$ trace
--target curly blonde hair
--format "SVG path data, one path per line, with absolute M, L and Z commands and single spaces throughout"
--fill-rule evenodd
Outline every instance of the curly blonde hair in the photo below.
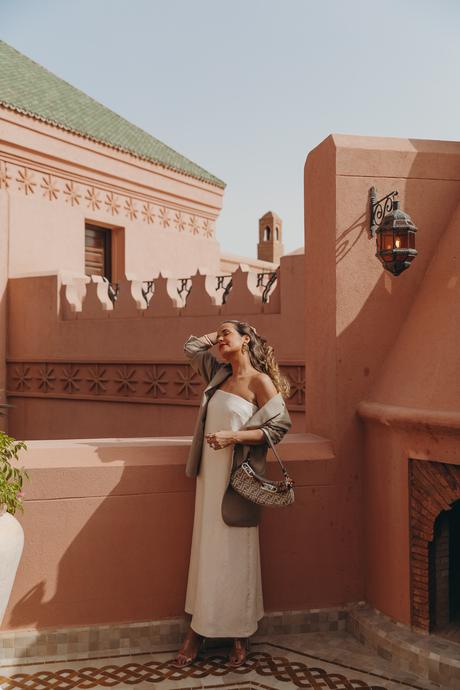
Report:
M 249 323 L 237 320 L 228 319 L 223 322 L 235 324 L 237 332 L 241 335 L 247 335 L 250 339 L 248 343 L 248 353 L 251 365 L 257 370 L 268 375 L 271 379 L 276 389 L 285 399 L 289 397 L 290 393 L 290 385 L 288 379 L 281 374 L 275 355 L 273 347 L 269 345 L 266 339 L 258 334 L 255 329 Z

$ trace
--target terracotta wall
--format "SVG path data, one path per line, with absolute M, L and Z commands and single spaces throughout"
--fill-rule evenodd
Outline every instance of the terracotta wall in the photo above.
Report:
M 335 456 L 326 463 L 307 463 L 293 513 L 267 514 L 262 533 L 266 593 L 269 607 L 292 608 L 338 604 L 366 598 L 374 606 L 406 623 L 410 621 L 409 524 L 407 465 L 409 457 L 459 463 L 456 383 L 459 379 L 457 298 L 458 252 L 453 243 L 460 186 L 460 145 L 456 143 L 330 136 L 308 156 L 305 169 L 305 254 L 303 271 L 295 264 L 281 276 L 279 312 L 248 305 L 248 292 L 233 314 L 246 317 L 273 342 L 280 358 L 296 368 L 305 365 L 305 430 L 329 440 Z M 10 313 L 14 313 L 8 340 L 9 367 L 28 363 L 42 367 L 46 362 L 145 366 L 165 357 L 159 363 L 180 368 L 182 342 L 190 333 L 211 331 L 223 315 L 207 298 L 203 275 L 194 314 L 179 313 L 155 318 L 132 316 L 114 317 L 110 311 L 90 318 L 60 307 L 63 292 L 54 276 L 10 281 Z M 34 369 L 34 390 L 12 395 L 11 428 L 53 434 L 52 426 L 91 424 L 90 418 L 108 419 L 117 407 L 125 413 L 118 418 L 120 435 L 125 434 L 125 423 L 138 434 L 134 412 L 142 403 L 87 402 L 91 415 L 79 417 L 83 404 L 36 392 L 47 372 Z M 419 228 L 417 239 L 418 256 L 410 269 L 397 278 L 385 273 L 375 256 L 375 242 L 367 239 L 369 187 L 376 186 L 380 196 L 398 188 L 402 209 L 408 211 Z M 145 508 L 145 520 L 154 521 L 156 508 L 170 491 L 173 501 L 181 493 L 190 512 L 193 498 L 183 487 L 182 468 L 175 474 L 169 458 L 151 493 L 160 495 Z M 72 524 L 66 542 L 61 544 L 53 563 L 68 562 L 74 540 L 76 559 L 91 555 L 77 539 L 102 499 L 87 498 L 85 484 L 80 485 L 86 512 Z M 191 518 L 178 508 L 171 511 L 170 545 L 177 537 L 181 550 L 171 554 L 171 563 L 182 572 L 187 556 L 184 531 Z M 149 614 L 171 615 L 182 596 L 184 580 L 164 584 L 164 609 L 153 596 Z M 182 433 L 189 433 L 187 411 L 194 406 L 186 403 L 175 417 L 165 405 L 159 424 L 182 424 Z M 26 594 L 37 606 L 36 623 L 45 597 L 39 586 L 32 592 L 24 579 L 15 595 L 15 607 Z M 100 512 L 103 526 L 112 520 L 116 496 L 105 501 L 111 513 Z M 162 560 L 151 561 L 148 572 L 161 583 Z M 57 601 L 55 583 L 46 595 L 50 616 Z M 27 625 L 13 607 L 8 626 Z M 292 560 L 292 570 L 282 568 L 281 554 Z M 75 621 L 75 608 L 69 606 L 64 617 Z M 73 502 L 66 501 L 59 510 L 74 510 Z M 158 535 L 160 559 L 164 552 L 162 534 Z M 113 591 L 123 592 L 120 582 L 113 580 Z M 135 554 L 150 548 L 139 541 Z M 135 612 L 146 609 L 142 596 Z M 52 386 L 63 386 L 60 373 Z M 114 489 L 114 477 L 105 495 Z M 304 285 L 304 302 L 298 297 Z M 301 454 L 299 468 L 307 456 Z
M 419 222 L 429 219 L 423 243 L 420 232 L 420 260 L 425 253 L 427 267 L 411 306 L 399 329 L 398 335 L 366 398 L 359 409 L 366 421 L 367 441 L 366 463 L 367 567 L 366 587 L 368 600 L 378 608 L 404 622 L 427 626 L 426 616 L 415 616 L 411 610 L 410 553 L 409 544 L 411 529 L 408 518 L 408 459 L 415 459 L 460 465 L 460 401 L 458 383 L 460 379 L 460 359 L 458 355 L 460 324 L 458 309 L 460 294 L 460 206 L 458 206 L 460 170 L 458 144 L 453 148 L 450 163 L 453 170 L 428 167 L 426 173 L 449 176 L 458 180 L 432 180 L 439 202 L 427 195 L 428 180 L 419 190 L 420 182 L 414 183 L 416 198 L 420 198 Z M 448 224 L 444 221 L 440 200 L 450 212 L 455 207 Z M 420 176 L 425 169 L 417 158 L 412 165 Z
M 373 439 L 366 453 L 364 447 L 363 426 L 356 412 L 359 402 L 370 398 L 374 386 L 398 396 L 411 392 L 411 400 L 423 393 L 425 371 L 431 371 L 436 380 L 458 380 L 458 363 L 453 350 L 458 339 L 448 327 L 447 312 L 456 323 L 452 302 L 454 292 L 447 297 L 450 307 L 442 308 L 442 330 L 430 328 L 438 303 L 431 299 L 431 307 L 423 312 L 418 328 L 406 333 L 404 327 L 409 312 L 426 280 L 426 272 L 456 208 L 460 192 L 460 143 L 388 139 L 332 135 L 309 154 L 305 168 L 305 327 L 306 429 L 333 439 L 337 462 L 337 495 L 343 506 L 341 526 L 348 544 L 348 557 L 345 563 L 336 561 L 333 567 L 342 570 L 350 600 L 367 597 L 372 604 L 392 615 L 407 620 L 408 556 L 407 455 L 402 461 L 400 447 L 393 449 L 390 441 L 384 446 Z M 379 197 L 398 189 L 402 209 L 409 213 L 419 229 L 417 240 L 418 256 L 409 270 L 396 278 L 385 272 L 375 256 L 375 241 L 368 239 L 369 210 L 368 196 L 371 185 L 377 187 Z M 444 356 L 429 368 L 430 348 L 439 338 L 449 344 L 444 350 Z M 400 501 L 393 515 L 388 493 L 395 492 Z M 428 368 L 417 366 L 417 353 L 421 347 Z M 404 349 L 391 350 L 402 331 L 404 335 Z M 369 486 L 366 473 L 375 471 L 376 480 Z M 406 367 L 412 370 L 412 377 L 407 378 Z M 395 523 L 405 515 L 405 523 Z
M 163 270 L 173 275 L 189 275 L 200 267 L 208 271 L 219 270 L 220 252 L 215 236 L 215 222 L 221 209 L 224 190 L 220 187 L 165 168 L 32 118 L 0 107 L 0 187 L 7 192 L 10 202 L 8 220 L 9 242 L 9 277 L 46 271 L 71 270 L 84 274 L 84 225 L 88 222 L 124 230 L 125 267 L 119 266 L 119 272 L 149 279 Z
M 402 415 L 401 410 L 368 403 L 359 407 L 366 424 L 366 461 L 364 473 L 365 488 L 363 510 L 366 525 L 365 536 L 365 598 L 371 605 L 392 617 L 408 625 L 415 623 L 411 609 L 411 528 L 409 518 L 409 461 L 434 461 L 460 465 L 460 424 L 458 419 L 456 431 L 452 420 L 442 423 L 431 419 L 415 418 L 414 414 Z
M 34 441 L 22 459 L 31 472 L 26 488 L 25 513 L 18 516 L 25 530 L 25 548 L 1 629 L 39 628 L 120 621 L 152 620 L 183 615 L 193 517 L 194 481 L 185 477 L 184 468 L 190 437 L 163 439 L 60 441 Z M 330 549 L 316 528 L 318 515 L 325 515 L 325 507 L 315 492 L 315 485 L 329 486 L 334 472 L 334 460 L 330 443 L 313 435 L 293 434 L 282 442 L 281 448 L 289 469 L 297 483 L 297 503 L 283 512 L 267 512 L 260 532 L 265 610 L 293 610 L 336 604 L 342 600 L 340 576 L 330 566 Z M 273 461 L 269 472 L 277 472 Z
M 303 255 L 282 258 L 278 283 L 273 287 L 268 303 L 262 303 L 262 289 L 256 287 L 258 274 L 239 270 L 232 275 L 233 284 L 227 302 L 222 306 L 222 290 L 215 291 L 216 277 L 197 274 L 190 281 L 192 288 L 185 304 L 179 303 L 175 281 L 159 278 L 155 283 L 155 291 L 147 309 L 138 309 L 132 294 L 139 298 L 141 283 L 123 282 L 114 307 L 107 295 L 107 287 L 98 283 L 86 284 L 70 275 L 55 275 L 9 279 L 8 382 L 9 400 L 13 407 L 9 413 L 9 431 L 17 437 L 31 439 L 64 438 L 160 436 L 192 433 L 203 383 L 188 367 L 183 351 L 183 344 L 189 335 L 213 332 L 225 318 L 247 319 L 273 345 L 284 372 L 292 381 L 292 394 L 289 404 L 295 431 L 304 431 L 303 296 Z M 99 287 L 105 290 L 102 303 L 98 297 Z

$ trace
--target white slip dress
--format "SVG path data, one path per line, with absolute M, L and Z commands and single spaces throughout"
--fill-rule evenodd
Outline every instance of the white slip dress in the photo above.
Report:
M 264 616 L 261 576 L 258 527 L 229 527 L 223 520 L 221 512 L 222 501 L 231 472 L 233 445 L 215 451 L 204 440 L 199 473 L 197 477 L 194 522 L 185 611 L 192 614 L 191 627 L 198 634 L 211 638 L 242 638 L 251 636 L 257 629 L 257 622 Z M 208 404 L 205 428 L 205 434 L 226 430 L 238 430 L 257 411 L 257 406 L 238 395 L 217 389 Z

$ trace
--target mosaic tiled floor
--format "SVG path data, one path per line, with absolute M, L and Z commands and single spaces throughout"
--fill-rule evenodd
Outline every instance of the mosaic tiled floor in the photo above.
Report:
M 296 688 L 342 690 L 423 690 L 446 689 L 434 683 L 425 682 L 407 672 L 396 670 L 387 662 L 362 646 L 347 633 L 310 633 L 299 635 L 281 635 L 266 641 L 258 641 L 252 644 L 247 663 L 238 669 L 229 669 L 226 665 L 227 649 L 209 649 L 193 666 L 183 669 L 174 669 L 169 663 L 176 650 L 158 650 L 134 656 L 120 656 L 95 659 L 24 664 L 20 666 L 0 668 L 0 690 L 69 690 L 113 687 L 119 690 L 135 686 L 139 690 L 155 687 L 165 690 L 187 690 L 219 688 L 227 690 L 288 690 Z

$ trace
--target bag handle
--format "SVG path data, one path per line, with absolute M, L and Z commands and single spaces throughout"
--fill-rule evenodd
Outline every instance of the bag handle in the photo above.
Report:
M 283 462 L 278 454 L 269 434 L 265 429 L 261 427 L 261 429 L 269 443 L 273 452 L 281 467 L 284 476 L 287 481 L 291 482 L 293 482 L 292 481 Z

